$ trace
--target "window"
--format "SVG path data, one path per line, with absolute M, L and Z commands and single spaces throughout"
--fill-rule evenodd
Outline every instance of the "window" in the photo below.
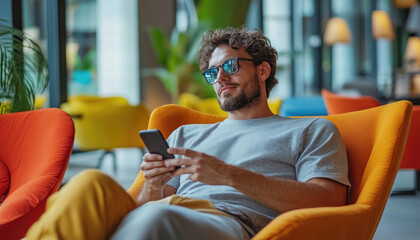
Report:
M 41 48 L 43 51 L 45 56 L 48 57 L 48 46 L 46 20 L 46 15 L 45 10 L 46 0 L 31 0 L 27 1 L 22 1 L 22 16 L 23 20 L 22 27 L 24 32 L 30 36 L 32 40 L 36 42 Z M 35 104 L 35 108 L 49 107 L 49 89 L 46 89 L 43 93 L 36 96 Z
M 273 89 L 270 96 L 275 97 L 284 98 L 290 96 L 292 91 L 291 72 L 291 61 L 292 59 L 289 53 L 291 52 L 291 25 L 290 0 L 263 0 L 263 19 L 264 33 L 271 41 L 272 45 L 279 53 L 277 74 L 276 78 L 279 80 L 279 84 Z
M 138 29 L 137 0 L 127 0 L 123 3 L 118 0 L 66 0 L 66 21 L 67 43 L 66 50 L 68 70 L 68 95 L 79 95 L 122 96 L 129 100 L 130 103 L 137 104 L 140 100 L 139 74 Z
M 96 0 L 86 0 L 82 1 L 66 0 L 66 55 L 68 79 L 68 95 L 70 96 L 75 94 L 92 95 L 98 95 L 97 66 L 97 5 Z

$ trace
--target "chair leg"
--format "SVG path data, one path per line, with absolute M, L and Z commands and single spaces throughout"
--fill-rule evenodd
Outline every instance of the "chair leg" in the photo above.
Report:
M 111 150 L 110 153 L 112 155 L 113 159 L 113 165 L 114 173 L 118 172 L 117 171 L 117 159 L 116 154 L 114 150 Z
M 414 186 L 412 189 L 394 190 L 392 191 L 390 195 L 392 196 L 411 195 L 416 195 L 416 191 L 420 189 L 419 184 L 420 186 L 420 178 L 419 174 L 420 170 L 415 170 L 414 173 L 415 174 L 414 179 Z
M 98 169 L 100 169 L 102 165 L 104 159 L 107 154 L 107 151 L 105 151 L 100 157 L 98 161 L 98 163 L 96 167 Z
M 113 164 L 114 172 L 118 171 L 117 170 L 117 162 L 116 155 L 114 150 L 105 150 L 105 151 L 101 156 L 99 160 L 96 168 L 100 169 L 103 163 L 103 161 L 105 157 L 107 154 L 111 154 L 113 159 Z
M 393 190 L 390 195 L 393 196 L 403 196 L 412 195 L 416 195 L 416 190 L 414 189 L 408 189 L 406 190 Z

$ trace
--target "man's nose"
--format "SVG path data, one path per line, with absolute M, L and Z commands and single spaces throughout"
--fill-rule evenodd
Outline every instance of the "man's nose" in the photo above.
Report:
M 216 82 L 218 82 L 220 84 L 221 81 L 226 81 L 230 79 L 230 75 L 225 72 L 223 68 L 219 66 L 218 68 L 219 70 L 217 76 Z

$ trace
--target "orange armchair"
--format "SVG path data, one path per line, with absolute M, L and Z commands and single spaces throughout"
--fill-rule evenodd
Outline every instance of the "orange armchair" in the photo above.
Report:
M 28 229 L 40 216 L 44 211 L 47 198 L 59 188 L 68 164 L 74 140 L 74 129 L 73 122 L 70 116 L 59 109 L 46 109 L 0 115 L 0 161 L 3 165 L 9 179 L 9 185 L 0 208 L 0 238 L 10 240 L 23 238 Z M 0 178 L 6 177 L 0 173 Z
M 420 162 L 419 158 L 420 154 L 420 146 L 419 142 L 420 136 L 420 105 L 413 106 L 412 120 L 406 146 L 402 160 L 400 165 L 400 169 L 415 169 L 415 186 L 413 190 L 403 191 L 393 191 L 393 195 L 404 194 L 415 194 L 415 190 L 420 190 Z M 329 115 L 333 114 L 337 114 L 367 109 L 370 108 L 380 106 L 380 103 L 374 98 L 369 96 L 353 97 L 348 97 L 333 93 L 324 89 L 322 91 L 322 95 Z
M 357 112 L 328 116 L 322 116 L 333 122 L 339 130 L 346 145 L 349 162 L 349 178 L 352 185 L 349 194 L 348 205 L 337 207 L 327 207 L 300 209 L 287 212 L 280 215 L 259 232 L 254 239 L 366 239 L 372 238 L 379 223 L 401 160 L 410 124 L 412 109 L 412 104 L 407 101 L 401 101 L 392 104 Z M 223 117 L 198 112 L 184 107 L 173 105 L 166 105 L 153 110 L 149 123 L 149 129 L 157 128 L 161 130 L 164 137 L 168 137 L 172 131 L 181 125 L 196 123 L 211 123 L 222 121 Z M 144 178 L 140 172 L 136 179 L 127 192 L 133 196 L 137 195 L 140 191 Z
M 370 96 L 366 96 L 354 97 L 345 96 L 333 93 L 325 89 L 324 88 L 321 92 L 322 97 L 328 113 L 329 115 L 334 114 L 344 113 L 366 109 L 379 106 L 381 105 L 378 100 Z

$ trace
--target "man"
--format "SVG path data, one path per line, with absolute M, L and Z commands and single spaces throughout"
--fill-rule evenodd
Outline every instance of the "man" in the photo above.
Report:
M 78 237 L 94 236 L 98 239 L 106 238 L 123 239 L 249 239 L 274 218 L 283 212 L 300 208 L 343 205 L 346 201 L 348 182 L 345 146 L 335 126 L 327 120 L 320 118 L 289 119 L 272 114 L 267 103 L 269 93 L 276 83 L 275 74 L 277 55 L 267 39 L 258 31 L 254 32 L 243 29 L 228 28 L 207 32 L 204 36 L 197 59 L 206 81 L 213 86 L 222 109 L 228 112 L 228 119 L 220 123 L 182 126 L 167 139 L 171 148 L 167 152 L 177 155 L 175 159 L 162 160 L 161 155 L 145 154 L 141 168 L 146 180 L 136 202 L 132 201 L 114 181 L 98 173 L 84 174 L 63 190 L 61 199 L 69 201 L 58 208 L 56 196 L 51 200 L 53 207 L 47 211 L 46 216 L 54 208 L 61 213 L 50 214 L 47 220 L 45 215 L 29 232 L 27 238 L 43 236 L 42 231 L 57 237 L 78 233 Z M 77 226 L 70 230 L 62 226 L 66 220 Z M 56 215 L 76 215 L 68 219 Z M 89 235 L 93 232 L 100 232 L 100 235 Z M 84 224 L 90 224 L 90 231 Z M 69 197 L 73 192 L 74 198 Z

